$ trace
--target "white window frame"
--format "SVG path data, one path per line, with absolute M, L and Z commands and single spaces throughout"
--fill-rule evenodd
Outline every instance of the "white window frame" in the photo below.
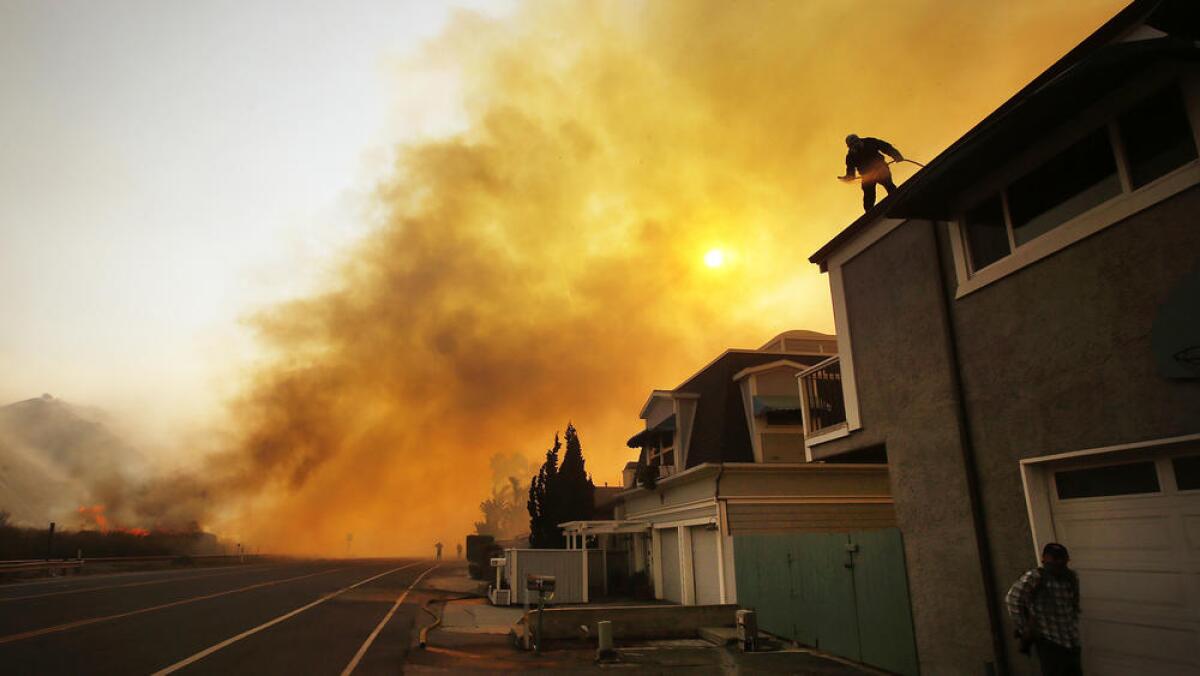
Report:
M 1200 150 L 1200 77 L 1194 69 L 1186 71 L 1170 70 L 1120 91 L 1080 117 L 1073 133 L 1060 135 L 1054 142 L 1043 144 L 1014 158 L 1007 168 L 967 193 L 955 220 L 947 225 L 953 251 L 957 280 L 956 298 L 964 297 L 1193 186 L 1200 184 L 1200 159 L 1194 160 L 1136 189 L 1132 189 L 1127 161 L 1118 128 L 1118 116 L 1142 99 L 1172 82 L 1180 87 L 1192 128 L 1193 140 Z M 1120 194 L 1062 223 L 1019 247 L 1015 241 L 1008 205 L 1007 188 L 1013 181 L 1100 127 L 1107 127 L 1122 190 Z M 976 271 L 971 263 L 964 218 L 966 210 L 999 193 L 1001 200 L 1010 248 L 1009 254 Z

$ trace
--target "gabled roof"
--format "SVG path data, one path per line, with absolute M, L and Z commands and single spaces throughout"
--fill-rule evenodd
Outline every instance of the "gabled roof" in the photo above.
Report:
M 734 375 L 748 368 L 779 361 L 781 353 L 745 352 L 729 351 L 678 387 L 676 391 L 691 392 L 699 395 L 691 432 L 686 467 L 692 467 L 705 462 L 754 462 L 754 455 L 739 383 L 734 380 Z M 804 365 L 814 364 L 827 358 L 823 355 L 785 354 L 788 360 Z
M 672 394 L 671 390 L 652 390 L 651 394 L 649 395 L 640 412 L 639 417 L 643 419 L 647 418 L 650 410 L 655 400 L 661 398 L 671 398 Z
M 789 367 L 798 369 L 802 371 L 807 369 L 811 366 L 811 362 L 802 363 L 791 359 L 777 359 L 777 360 L 745 368 L 735 374 L 732 379 L 739 381 L 750 375 L 776 369 L 782 367 Z M 823 354 L 822 359 L 827 359 Z
M 1200 35 L 1200 3 L 1195 0 L 1135 0 L 980 122 L 872 209 L 857 219 L 808 258 L 824 270 L 829 256 L 863 230 L 883 217 L 910 218 L 938 215 L 938 197 L 973 179 L 980 169 L 971 162 L 998 150 L 1011 150 L 1011 143 L 1034 124 L 1045 126 L 1054 120 L 1044 116 L 1064 118 L 1109 90 L 1116 79 L 1132 77 L 1147 64 L 1163 58 L 1196 59 L 1196 40 Z M 1114 44 L 1144 24 L 1171 37 Z

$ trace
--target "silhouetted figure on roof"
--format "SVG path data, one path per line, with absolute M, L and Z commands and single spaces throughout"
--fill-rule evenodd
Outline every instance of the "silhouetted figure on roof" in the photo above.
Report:
M 848 150 L 846 157 L 846 174 L 840 178 L 844 180 L 853 180 L 856 170 L 862 181 L 864 211 L 869 211 L 876 203 L 876 184 L 882 184 L 889 194 L 896 188 L 883 153 L 889 156 L 896 162 L 904 161 L 903 156 L 895 147 L 883 140 L 870 137 L 862 138 L 852 134 L 845 137 Z

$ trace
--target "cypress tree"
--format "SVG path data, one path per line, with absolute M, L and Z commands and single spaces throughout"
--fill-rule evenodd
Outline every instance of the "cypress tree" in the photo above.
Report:
M 592 519 L 594 504 L 594 484 L 587 474 L 580 440 L 576 428 L 569 422 L 565 433 L 566 451 L 556 479 L 557 485 L 553 493 L 559 506 L 559 523 L 570 521 Z
M 564 522 L 589 519 L 593 516 L 594 500 L 594 484 L 587 474 L 578 433 L 573 424 L 568 424 L 565 434 L 566 450 L 560 466 L 557 458 L 563 444 L 556 433 L 553 447 L 546 454 L 546 460 L 535 477 L 531 481 L 527 506 L 530 516 L 530 545 L 534 548 L 564 548 L 566 543 L 559 525 Z
M 563 547 L 564 540 L 555 520 L 556 512 L 552 492 L 558 475 L 558 453 L 561 447 L 561 443 L 556 432 L 553 446 L 546 454 L 546 460 L 535 477 L 531 481 L 527 506 L 530 517 L 530 546 L 534 548 L 544 548 Z

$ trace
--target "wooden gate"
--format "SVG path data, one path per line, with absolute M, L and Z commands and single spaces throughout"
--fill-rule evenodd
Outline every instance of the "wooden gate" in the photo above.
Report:
M 738 535 L 733 537 L 738 601 L 740 606 L 757 610 L 759 626 L 768 632 L 848 658 L 901 674 L 916 676 L 918 669 L 900 530 L 892 529 L 846 533 L 801 533 L 770 535 Z

